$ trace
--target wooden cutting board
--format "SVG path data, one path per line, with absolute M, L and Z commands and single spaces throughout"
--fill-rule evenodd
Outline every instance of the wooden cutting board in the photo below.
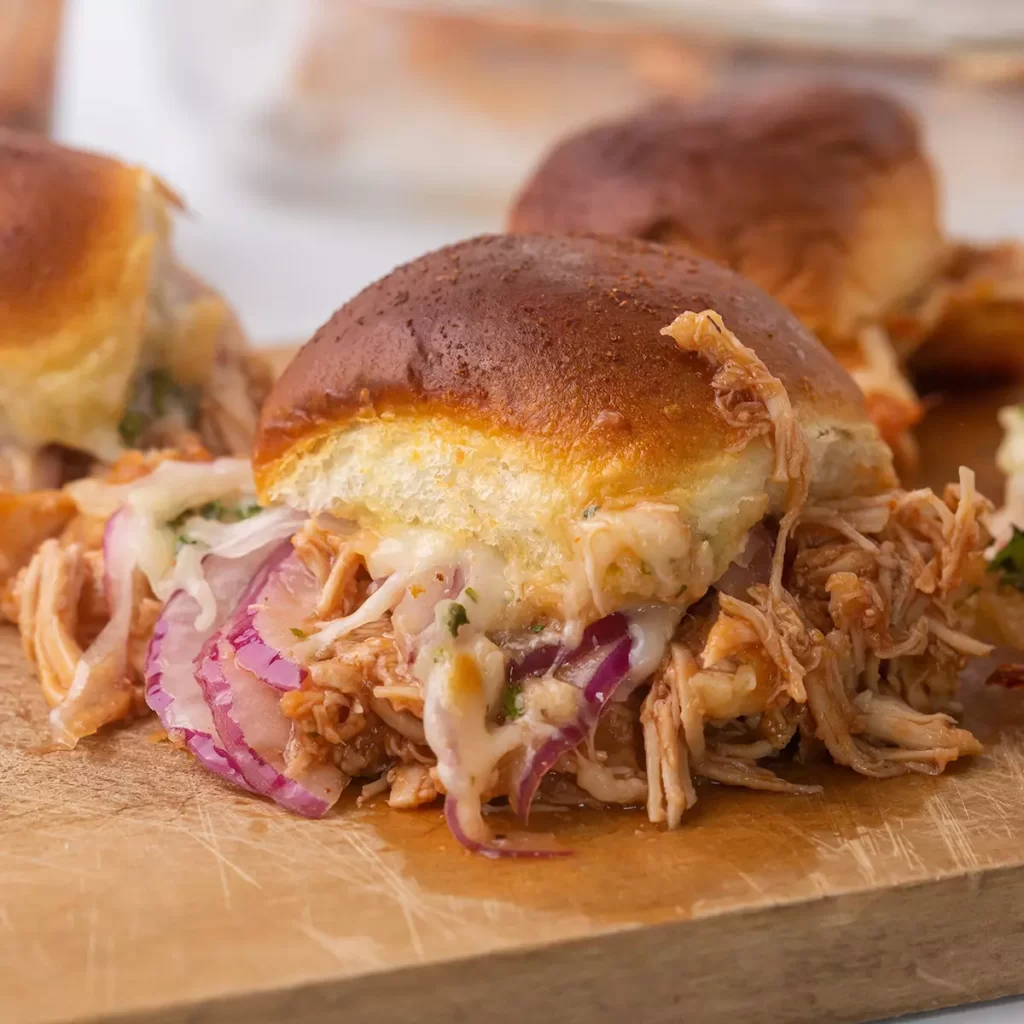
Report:
M 0 630 L 0 1019 L 20 1022 L 110 1019 L 211 1022 L 508 1022 L 699 1021 L 705 1024 L 852 1021 L 1024 992 L 1024 693 L 985 689 L 968 695 L 968 723 L 987 744 L 987 754 L 942 776 L 871 781 L 837 769 L 818 769 L 823 797 L 774 796 L 703 785 L 697 807 L 679 831 L 665 834 L 632 812 L 537 814 L 536 826 L 557 834 L 576 856 L 550 862 L 493 862 L 466 854 L 452 841 L 437 810 L 409 813 L 347 805 L 320 823 L 304 821 L 222 784 L 156 736 L 150 720 L 84 742 L 74 753 L 40 753 L 46 713 L 10 630 Z M 929 440 L 927 472 L 947 476 L 970 423 L 986 424 L 993 401 L 984 415 L 947 404 L 937 422 L 957 438 Z

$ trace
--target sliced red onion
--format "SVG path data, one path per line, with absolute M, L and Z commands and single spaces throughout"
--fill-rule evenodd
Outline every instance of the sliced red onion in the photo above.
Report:
M 572 656 L 574 671 L 570 667 L 570 680 L 582 690 L 577 718 L 570 724 L 562 728 L 528 756 L 517 787 L 510 796 L 517 812 L 525 821 L 542 778 L 562 754 L 578 746 L 594 728 L 605 706 L 625 679 L 629 671 L 630 638 L 627 634 L 619 639 L 578 657 L 575 651 Z
M 128 675 L 128 647 L 133 614 L 136 567 L 136 551 L 146 524 L 130 509 L 122 508 L 108 520 L 103 538 L 104 572 L 104 587 L 111 616 L 103 629 L 80 659 L 66 697 L 50 714 L 50 723 L 55 743 L 73 749 L 79 738 L 92 734 L 105 724 L 123 715 L 132 699 L 132 690 Z
M 271 545 L 284 541 L 292 535 L 301 523 L 301 517 L 290 509 L 272 508 L 240 522 L 228 524 L 200 518 L 191 519 L 187 528 L 188 536 L 195 542 L 180 547 L 170 572 L 162 571 L 157 579 L 149 578 L 155 596 L 166 601 L 178 590 L 187 590 L 200 604 L 196 627 L 205 630 L 222 621 L 226 612 L 222 610 L 218 618 L 216 605 L 202 565 L 210 558 L 239 559 L 260 551 L 264 558 Z
M 199 659 L 197 675 L 227 753 L 238 766 L 247 783 L 255 792 L 268 796 L 285 808 L 309 818 L 322 817 L 341 796 L 346 780 L 342 773 L 331 764 L 315 764 L 295 778 L 285 774 L 284 752 L 291 735 L 291 723 L 281 711 L 279 694 L 236 663 L 233 649 L 215 635 L 207 642 Z
M 186 746 L 204 766 L 221 777 L 245 788 L 249 788 L 237 764 L 226 752 L 195 674 L 193 662 L 218 624 L 228 616 L 251 585 L 253 576 L 267 559 L 266 550 L 256 550 L 241 558 L 224 558 L 208 554 L 201 567 L 214 607 L 207 623 L 202 622 L 200 601 L 192 594 L 181 589 L 168 600 L 156 625 L 147 654 L 145 673 L 147 703 L 157 714 L 170 737 Z
M 277 690 L 286 691 L 300 688 L 307 674 L 305 669 L 290 659 L 284 652 L 295 645 L 297 623 L 305 623 L 314 611 L 319 589 L 318 580 L 294 552 L 289 542 L 279 546 L 261 568 L 240 600 L 234 617 L 224 630 L 224 636 L 234 651 L 237 664 L 257 676 L 265 684 Z
M 450 793 L 446 798 L 444 808 L 446 822 L 455 839 L 464 847 L 471 852 L 492 858 L 551 858 L 571 855 L 571 851 L 559 846 L 550 838 L 545 843 L 545 837 L 528 834 L 515 834 L 503 837 L 493 837 L 485 841 L 472 838 L 462 823 L 459 801 Z
M 568 651 L 560 645 L 551 644 L 539 646 L 528 652 L 519 663 L 512 666 L 510 677 L 510 682 L 516 682 L 529 677 L 547 674 L 554 666 L 576 660 L 591 651 L 620 639 L 627 634 L 628 620 L 623 613 L 613 613 L 593 623 L 585 629 L 579 647 Z

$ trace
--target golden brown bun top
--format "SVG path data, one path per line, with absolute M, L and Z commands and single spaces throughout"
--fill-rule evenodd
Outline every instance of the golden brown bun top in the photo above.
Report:
M 705 461 L 739 439 L 715 411 L 710 366 L 697 352 L 685 352 L 660 331 L 683 312 L 712 309 L 787 387 L 800 421 L 866 425 L 862 395 L 820 343 L 788 312 L 753 285 L 724 268 L 670 247 L 627 239 L 498 235 L 477 238 L 425 255 L 376 282 L 340 309 L 300 352 L 276 384 L 263 409 L 254 458 L 265 484 L 327 434 L 357 422 L 406 418 L 470 425 L 497 439 L 515 436 L 539 443 L 555 459 L 596 464 L 606 452 L 628 452 L 638 474 L 655 478 L 663 465 L 677 474 L 681 465 Z
M 0 349 L 31 345 L 50 340 L 80 317 L 92 319 L 91 307 L 111 300 L 122 290 L 126 260 L 138 240 L 143 210 L 140 200 L 140 170 L 98 155 L 68 149 L 34 136 L 0 129 Z
M 603 232 L 682 244 L 749 277 L 793 311 L 828 341 L 852 332 L 857 322 L 912 294 L 933 272 L 942 250 L 934 182 L 913 117 L 898 102 L 882 94 L 832 85 L 795 87 L 760 95 L 727 95 L 695 104 L 664 102 L 620 120 L 597 125 L 565 140 L 544 160 L 515 203 L 509 218 L 510 231 L 557 233 Z

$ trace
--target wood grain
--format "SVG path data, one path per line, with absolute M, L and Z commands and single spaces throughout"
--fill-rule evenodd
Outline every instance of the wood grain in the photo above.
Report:
M 704 785 L 695 812 L 676 833 L 661 832 L 637 813 L 539 813 L 536 826 L 556 833 L 577 855 L 563 861 L 498 864 L 463 853 L 450 837 L 438 811 L 399 812 L 347 805 L 322 822 L 304 821 L 219 783 L 166 743 L 156 741 L 151 719 L 84 741 L 74 753 L 41 753 L 46 713 L 9 629 L 0 638 L 0 999 L 4 1019 L 28 1022 L 129 1018 L 165 1022 L 389 1021 L 613 1021 L 790 1022 L 853 1021 L 1024 992 L 1024 696 L 990 687 L 969 694 L 967 720 L 987 745 L 985 755 L 943 776 L 873 781 L 833 768 L 816 769 L 826 793 L 820 797 L 773 796 Z

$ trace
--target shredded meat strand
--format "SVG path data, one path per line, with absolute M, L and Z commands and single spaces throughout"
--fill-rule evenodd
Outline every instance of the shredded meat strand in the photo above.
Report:
M 821 792 L 821 786 L 796 784 L 781 778 L 771 771 L 748 760 L 738 758 L 713 751 L 710 751 L 697 769 L 697 773 L 704 778 L 722 784 L 762 791 L 795 795 L 815 795 Z

